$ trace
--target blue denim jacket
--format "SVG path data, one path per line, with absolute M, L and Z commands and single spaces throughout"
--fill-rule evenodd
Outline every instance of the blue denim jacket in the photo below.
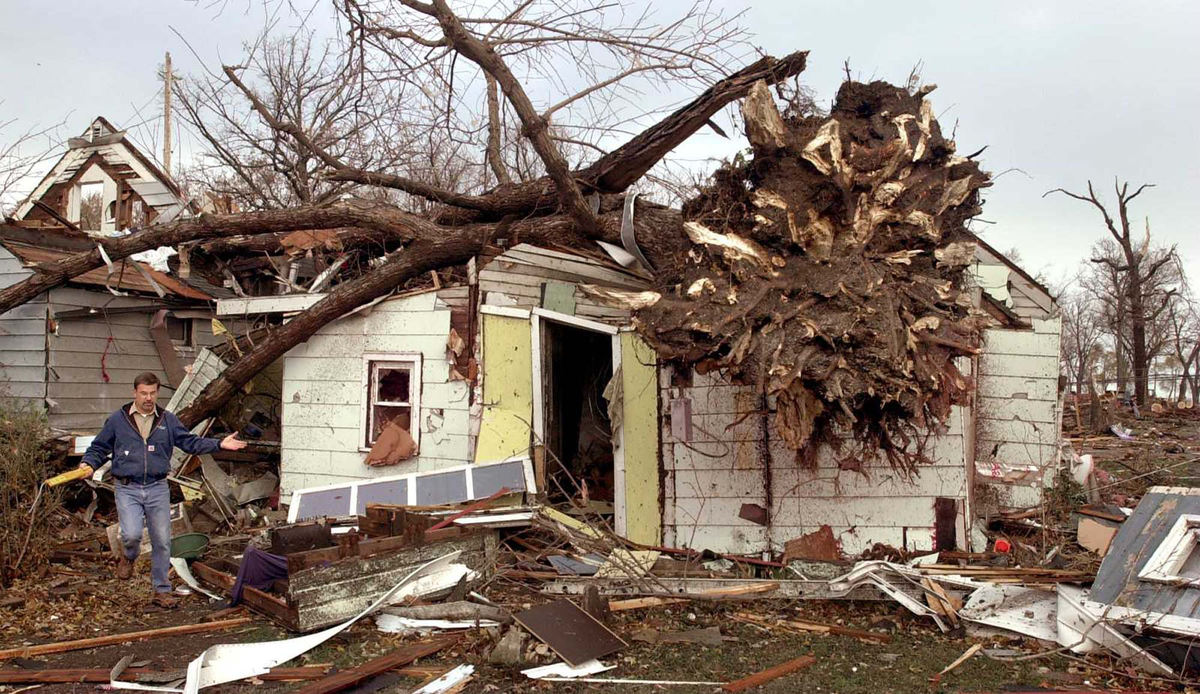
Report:
M 83 462 L 97 470 L 111 454 L 112 458 L 111 472 L 114 477 L 128 479 L 145 484 L 165 478 L 170 471 L 170 461 L 173 448 L 178 447 L 190 454 L 205 454 L 218 451 L 221 440 L 197 436 L 183 426 L 175 415 L 157 406 L 150 435 L 144 440 L 129 410 L 133 403 L 128 403 L 110 416 L 83 456 Z

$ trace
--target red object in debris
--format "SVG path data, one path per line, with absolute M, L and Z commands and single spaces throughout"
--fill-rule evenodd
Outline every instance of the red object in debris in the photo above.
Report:
M 1004 539 L 997 539 L 994 544 L 994 551 L 998 553 L 1003 553 L 1008 554 L 1011 550 L 1011 543 Z

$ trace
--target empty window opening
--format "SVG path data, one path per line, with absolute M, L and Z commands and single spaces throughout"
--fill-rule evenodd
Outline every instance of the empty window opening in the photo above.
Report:
M 104 185 L 101 181 L 91 183 L 83 183 L 78 186 L 78 192 L 80 204 L 78 220 L 74 220 L 82 230 L 95 231 L 101 229 L 103 200 L 103 189 Z
M 396 423 L 410 433 L 416 442 L 418 434 L 414 413 L 418 410 L 420 363 L 419 357 L 390 357 L 384 358 L 367 358 L 366 363 L 366 403 L 363 426 L 364 436 L 364 448 L 368 448 L 374 444 L 380 435 L 389 424 Z
M 178 345 L 188 347 L 194 346 L 193 331 L 193 319 L 177 318 L 173 316 L 167 316 L 165 323 L 168 336 L 172 341 Z
M 542 320 L 542 347 L 545 445 L 547 453 L 548 492 L 552 501 L 573 501 L 572 506 L 579 506 L 586 500 L 591 512 L 611 513 L 615 495 L 615 481 L 612 426 L 604 393 L 613 376 L 612 336 L 546 320 Z

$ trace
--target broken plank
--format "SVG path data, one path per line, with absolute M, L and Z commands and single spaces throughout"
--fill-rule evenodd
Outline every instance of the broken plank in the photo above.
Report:
M 212 622 L 177 626 L 52 643 L 27 646 L 0 650 L 0 661 L 16 657 L 26 657 L 94 648 L 136 641 L 141 641 L 163 637 L 196 634 L 222 630 L 249 624 L 252 620 L 249 616 Z
M 802 656 L 793 660 L 781 664 L 742 679 L 730 682 L 722 686 L 722 690 L 726 692 L 743 692 L 802 669 L 809 667 L 816 662 L 816 658 L 812 656 Z
M 669 598 L 647 597 L 645 598 L 637 598 L 625 600 L 610 600 L 608 606 L 610 611 L 614 612 L 683 603 L 689 602 L 686 598 Z
M 311 683 L 298 690 L 296 694 L 331 694 L 354 686 L 370 678 L 387 671 L 407 665 L 419 658 L 431 655 L 458 641 L 458 636 L 450 636 L 427 642 L 404 645 L 389 653 L 366 662 L 348 670 L 336 673 L 317 681 Z
M 65 668 L 63 669 L 25 670 L 0 670 L 0 684 L 102 683 L 106 684 L 110 682 L 112 672 L 111 668 L 98 669 L 80 668 Z M 305 666 L 301 667 L 277 667 L 264 674 L 256 676 L 263 681 L 293 681 L 313 679 L 324 677 L 328 672 L 328 666 Z M 123 681 L 137 681 L 141 675 L 157 681 L 164 675 L 171 674 L 147 668 L 128 668 L 121 673 Z

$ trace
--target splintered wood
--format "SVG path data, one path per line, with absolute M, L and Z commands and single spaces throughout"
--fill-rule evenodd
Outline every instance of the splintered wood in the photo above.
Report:
M 698 197 L 684 205 L 684 228 L 691 246 L 676 263 L 658 268 L 656 284 L 664 298 L 637 314 L 640 331 L 662 356 L 703 371 L 722 370 L 744 383 L 760 384 L 764 395 L 773 395 L 775 428 L 804 464 L 814 465 L 819 445 L 856 441 L 860 455 L 841 455 L 843 467 L 856 467 L 876 453 L 906 472 L 925 459 L 922 450 L 927 434 L 948 418 L 951 406 L 967 402 L 973 384 L 955 365 L 955 358 L 977 354 L 982 317 L 975 312 L 964 280 L 976 248 L 964 222 L 980 212 L 979 190 L 990 183 L 976 162 L 956 155 L 954 143 L 943 136 L 925 89 L 914 92 L 882 83 L 845 83 L 840 90 L 829 116 L 781 117 L 765 88 L 752 90 L 743 111 L 755 157 L 722 167 Z

